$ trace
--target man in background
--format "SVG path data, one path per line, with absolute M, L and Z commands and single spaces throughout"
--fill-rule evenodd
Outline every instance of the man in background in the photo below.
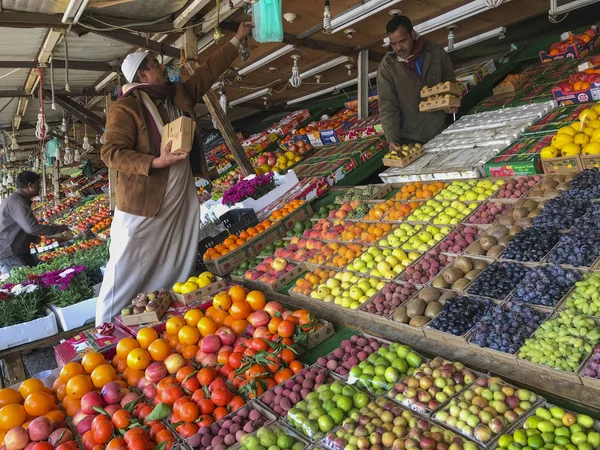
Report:
M 377 83 L 381 120 L 386 138 L 392 150 L 408 143 L 425 143 L 441 132 L 446 126 L 446 114 L 457 113 L 456 109 L 433 112 L 419 112 L 420 90 L 425 86 L 431 86 L 448 81 L 455 81 L 455 74 L 449 57 L 442 46 L 419 36 L 413 28 L 411 20 L 405 16 L 395 15 L 387 24 L 386 29 L 391 51 L 383 58 L 378 69 Z
M 18 189 L 0 204 L 0 272 L 7 275 L 14 267 L 33 266 L 38 263 L 36 256 L 30 253 L 30 243 L 38 241 L 40 236 L 52 236 L 68 231 L 68 227 L 62 225 L 54 226 L 42 225 L 38 223 L 31 210 L 31 199 L 39 195 L 40 189 L 40 176 L 34 172 L 24 171 L 18 175 L 16 182 Z

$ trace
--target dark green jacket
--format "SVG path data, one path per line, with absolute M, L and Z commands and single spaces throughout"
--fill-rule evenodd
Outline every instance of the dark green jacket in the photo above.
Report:
M 445 128 L 446 113 L 442 111 L 438 112 L 419 112 L 420 92 L 425 85 L 430 87 L 442 82 L 455 80 L 455 74 L 449 57 L 442 46 L 425 39 L 423 50 L 424 54 L 422 79 L 415 73 L 407 63 L 399 61 L 394 53 L 388 53 L 383 59 L 378 68 L 377 84 L 381 119 L 387 142 L 398 141 L 404 139 L 425 143 L 441 132 Z

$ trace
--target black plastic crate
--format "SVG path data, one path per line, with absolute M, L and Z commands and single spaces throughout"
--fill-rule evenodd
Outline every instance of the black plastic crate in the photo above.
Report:
M 231 210 L 219 217 L 230 234 L 236 234 L 247 228 L 257 225 L 259 222 L 255 212 L 252 208 L 241 208 Z
M 215 236 L 205 238 L 200 241 L 198 245 L 198 252 L 200 259 L 207 249 L 215 246 L 223 242 L 229 235 L 228 231 L 224 231 Z

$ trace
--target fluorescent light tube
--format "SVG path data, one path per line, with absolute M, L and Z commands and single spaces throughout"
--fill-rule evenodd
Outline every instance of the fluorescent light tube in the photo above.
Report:
M 286 45 L 278 50 L 251 64 L 239 70 L 238 72 L 241 76 L 256 70 L 264 66 L 286 54 L 294 50 L 294 45 Z
M 174 28 L 181 28 L 194 16 L 203 8 L 210 3 L 210 0 L 195 0 L 190 3 L 178 17 L 174 20 L 173 24 Z
M 62 18 L 62 23 L 69 23 L 71 20 L 73 24 L 77 23 L 84 11 L 89 1 L 90 0 L 70 0 L 68 5 Z
M 211 32 L 198 40 L 197 47 L 199 53 L 203 52 L 215 43 L 214 36 Z
M 98 83 L 95 87 L 95 89 L 97 92 L 101 90 L 117 78 L 118 76 L 117 72 L 113 72 L 110 74 Z
M 558 6 L 558 0 L 550 0 L 550 5 L 549 16 L 555 16 L 566 13 L 570 11 L 590 5 L 599 1 L 600 0 L 575 0 L 560 6 Z
M 352 58 L 344 56 L 341 56 L 321 65 L 308 70 L 306 72 L 300 73 L 300 78 L 302 79 L 310 77 L 345 63 L 349 61 Z
M 400 2 L 402 0 L 370 0 L 362 5 L 341 14 L 331 19 L 332 34 L 345 29 L 354 24 L 367 18 Z
M 506 31 L 506 27 L 500 27 L 468 39 L 454 43 L 454 47 L 452 51 L 455 51 L 478 43 L 487 40 L 504 35 Z M 448 47 L 445 47 L 445 49 L 448 53 Z
M 233 100 L 229 102 L 229 106 L 232 107 L 237 105 L 254 99 L 259 98 L 271 92 L 272 92 L 271 88 L 266 88 L 261 90 L 260 90 L 246 96 Z
M 337 89 L 342 89 L 347 87 L 352 86 L 358 83 L 358 79 L 353 79 L 348 81 L 326 89 L 319 91 L 288 101 L 287 104 L 290 105 L 300 103 L 307 100 L 325 95 L 334 91 Z M 377 71 L 369 73 L 369 79 L 374 79 L 377 75 Z

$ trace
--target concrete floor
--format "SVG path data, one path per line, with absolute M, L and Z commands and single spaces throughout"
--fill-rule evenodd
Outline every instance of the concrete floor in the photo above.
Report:
M 42 371 L 55 369 L 57 366 L 54 353 L 54 349 L 51 347 L 47 348 L 37 349 L 27 354 L 23 355 L 23 359 L 27 372 L 30 377 L 35 375 Z

